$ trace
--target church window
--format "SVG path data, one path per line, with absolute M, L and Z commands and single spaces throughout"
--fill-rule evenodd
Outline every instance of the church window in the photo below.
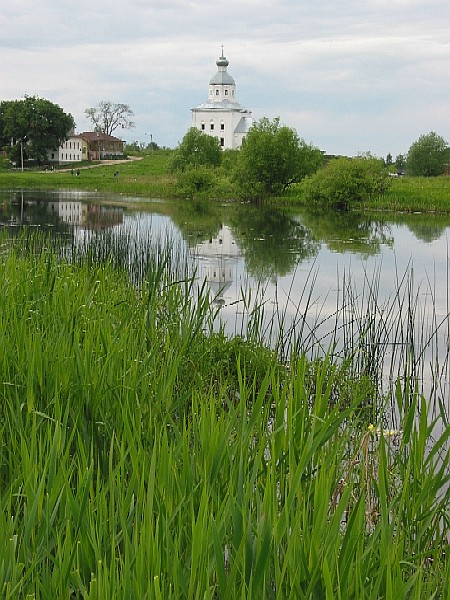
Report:
M 225 143 L 225 141 L 223 137 L 220 138 L 220 143 L 221 147 L 224 147 Z
M 216 89 L 216 96 L 220 95 L 219 94 L 219 89 Z
M 227 97 L 228 93 L 228 89 L 225 89 L 225 94 Z
M 204 131 L 205 129 L 205 124 L 203 121 L 201 124 L 201 130 Z
M 220 127 L 222 132 L 223 130 L 224 132 L 225 126 L 225 125 L 222 121 Z
M 211 122 L 210 125 L 210 130 L 213 131 L 214 129 L 214 123 Z

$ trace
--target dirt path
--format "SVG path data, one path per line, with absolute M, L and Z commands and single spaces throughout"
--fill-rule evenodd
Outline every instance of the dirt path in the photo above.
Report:
M 74 165 L 67 168 L 54 169 L 54 172 L 69 172 L 73 171 L 75 172 L 78 170 L 90 169 L 102 166 L 112 165 L 119 164 L 125 164 L 131 161 L 143 160 L 143 157 L 131 156 L 127 159 L 115 160 L 104 160 L 97 162 L 94 164 L 79 166 Z

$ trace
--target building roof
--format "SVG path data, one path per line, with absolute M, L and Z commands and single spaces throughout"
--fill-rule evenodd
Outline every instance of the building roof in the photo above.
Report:
M 210 85 L 235 85 L 235 81 L 232 76 L 227 73 L 229 72 L 223 71 L 218 71 L 210 80 Z
M 251 117 L 245 116 L 247 117 L 242 117 L 238 123 L 235 129 L 235 133 L 240 133 L 244 134 L 248 133 L 248 132 L 251 127 L 253 123 L 253 121 L 252 117 Z
M 79 135 L 84 139 L 89 142 L 96 141 L 108 141 L 121 142 L 123 141 L 114 136 L 110 135 L 100 132 L 84 132 Z
M 238 102 L 227 100 L 220 101 L 208 101 L 203 103 L 192 109 L 193 111 L 198 110 L 203 110 L 226 111 L 231 111 L 238 112 L 243 111 L 247 112 Z
M 210 81 L 210 85 L 235 85 L 235 82 L 232 76 L 228 74 L 227 69 L 229 62 L 223 54 L 223 46 L 222 48 L 222 54 L 216 62 L 218 69 L 217 73 L 212 77 Z

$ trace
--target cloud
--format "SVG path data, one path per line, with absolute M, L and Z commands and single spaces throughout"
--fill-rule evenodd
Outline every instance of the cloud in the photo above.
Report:
M 190 124 L 190 109 L 206 99 L 208 83 L 223 45 L 230 63 L 229 70 L 237 82 L 238 100 L 257 116 L 277 116 L 326 150 L 335 153 L 352 153 L 356 146 L 383 154 L 403 151 L 420 134 L 433 129 L 448 139 L 450 135 L 448 92 L 450 88 L 450 47 L 447 30 L 450 7 L 448 0 L 387 0 L 345 1 L 317 0 L 314 5 L 296 0 L 230 0 L 226 3 L 210 0 L 109 0 L 67 2 L 17 0 L 0 9 L 0 26 L 2 30 L 0 73 L 2 99 L 21 98 L 24 93 L 40 95 L 59 104 L 85 127 L 84 110 L 104 99 L 127 103 L 136 112 L 136 129 L 129 133 L 129 139 L 142 139 L 150 130 L 159 144 L 176 145 Z

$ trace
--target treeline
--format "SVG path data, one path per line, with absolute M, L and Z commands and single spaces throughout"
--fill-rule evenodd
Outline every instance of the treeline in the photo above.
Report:
M 170 162 L 170 170 L 177 175 L 179 195 L 189 198 L 205 195 L 211 197 L 227 188 L 228 196 L 231 189 L 239 199 L 258 200 L 294 193 L 310 205 L 323 206 L 345 209 L 383 194 L 389 189 L 392 174 L 396 174 L 392 160 L 383 160 L 368 153 L 354 158 L 344 157 L 329 157 L 318 148 L 300 138 L 295 130 L 280 123 L 278 117 L 272 121 L 264 117 L 252 126 L 239 151 L 221 151 L 219 140 L 193 128 L 188 131 L 175 151 Z M 447 142 L 432 131 L 415 142 L 402 162 L 410 175 L 423 176 L 443 175 L 450 153 Z

